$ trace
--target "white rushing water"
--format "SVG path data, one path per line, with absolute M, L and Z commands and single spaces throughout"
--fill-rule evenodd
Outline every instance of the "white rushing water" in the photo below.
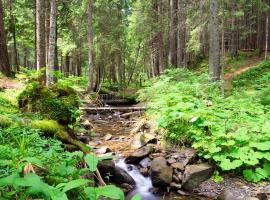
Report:
M 124 161 L 124 159 L 121 159 L 116 162 L 116 166 L 124 170 L 135 180 L 136 184 L 136 189 L 132 192 L 131 196 L 136 194 L 139 193 L 141 194 L 142 198 L 142 200 L 156 200 L 161 199 L 156 196 L 152 194 L 150 190 L 153 188 L 152 182 L 150 177 L 144 177 L 140 172 L 136 166 L 127 164 Z

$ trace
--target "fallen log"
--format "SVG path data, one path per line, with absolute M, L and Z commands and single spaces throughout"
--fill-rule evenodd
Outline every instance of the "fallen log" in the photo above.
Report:
M 123 112 L 142 111 L 146 110 L 146 107 L 80 107 L 80 110 L 84 111 L 88 113 L 104 113 L 116 111 Z

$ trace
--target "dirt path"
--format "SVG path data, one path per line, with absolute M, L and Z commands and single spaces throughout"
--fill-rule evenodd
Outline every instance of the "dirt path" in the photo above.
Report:
M 22 83 L 21 83 L 17 80 L 5 77 L 0 77 L 0 88 L 7 89 L 17 89 L 22 87 Z
M 239 69 L 235 70 L 232 70 L 233 66 L 232 64 L 225 67 L 225 69 L 229 70 L 230 72 L 226 74 L 225 75 L 224 77 L 225 81 L 232 81 L 235 76 L 239 75 L 244 72 L 251 68 L 255 67 L 264 59 L 261 57 L 253 57 L 243 62 L 236 67 Z

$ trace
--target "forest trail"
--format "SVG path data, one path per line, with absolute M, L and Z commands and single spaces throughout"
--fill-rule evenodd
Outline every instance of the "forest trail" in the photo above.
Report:
M 243 62 L 242 62 L 239 64 L 230 64 L 225 67 L 225 70 L 227 70 L 230 72 L 225 74 L 224 79 L 227 82 L 231 82 L 235 76 L 239 75 L 244 72 L 251 68 L 253 68 L 257 66 L 264 58 L 262 57 L 256 57 L 258 56 L 247 59 Z M 235 70 L 234 66 L 236 65 L 237 69 Z
M 22 87 L 23 86 L 22 83 L 21 84 L 18 80 L 5 77 L 0 77 L 0 88 L 7 89 L 17 89 Z

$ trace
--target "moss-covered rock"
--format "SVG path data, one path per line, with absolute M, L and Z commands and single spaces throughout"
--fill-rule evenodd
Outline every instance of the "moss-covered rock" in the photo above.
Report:
M 50 137 L 54 137 L 62 141 L 62 142 L 71 144 L 76 146 L 82 151 L 86 153 L 91 151 L 90 147 L 89 147 L 82 142 L 77 139 L 74 135 L 70 133 L 61 125 L 57 122 L 53 120 L 44 119 L 42 120 L 35 120 L 29 123 L 28 126 L 31 128 L 35 129 L 39 129 L 45 136 Z
M 49 88 L 42 85 L 38 82 L 31 82 L 26 88 L 23 92 L 19 95 L 18 100 L 19 107 L 24 111 L 29 112 L 39 112 L 45 117 L 49 119 L 55 120 L 61 124 L 65 125 L 75 123 L 77 115 L 76 114 L 78 110 L 79 104 L 79 98 L 75 91 L 71 88 L 66 86 L 57 85 L 57 84 Z

